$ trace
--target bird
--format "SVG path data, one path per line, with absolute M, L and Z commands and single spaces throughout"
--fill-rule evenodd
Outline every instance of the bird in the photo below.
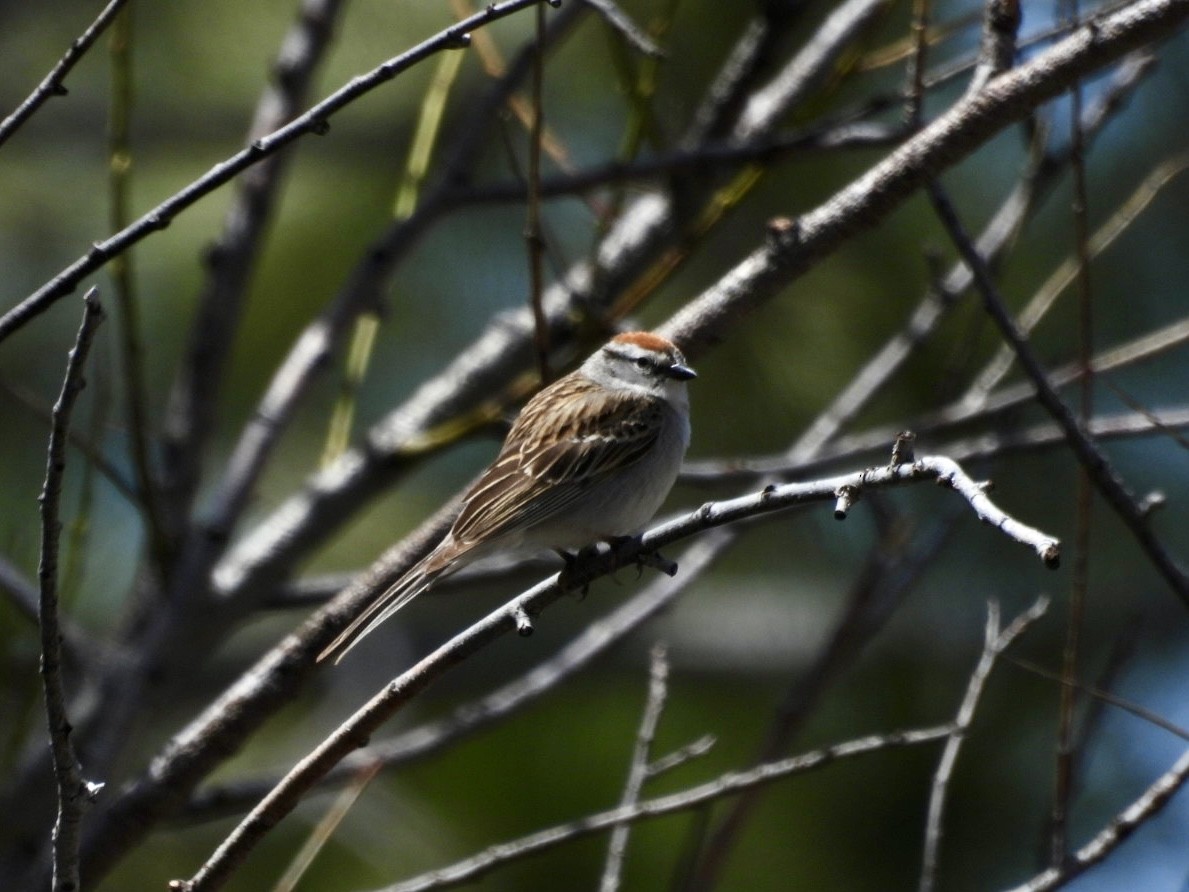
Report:
M 318 662 L 333 658 L 335 663 L 378 626 L 438 580 L 495 551 L 530 548 L 557 550 L 569 563 L 570 551 L 635 534 L 654 516 L 674 484 L 690 440 L 690 415 L 686 382 L 697 376 L 675 344 L 659 334 L 632 330 L 615 336 L 573 371 L 545 387 L 527 402 L 511 427 L 497 456 L 464 495 L 461 510 L 444 539 L 353 620 L 318 656 Z

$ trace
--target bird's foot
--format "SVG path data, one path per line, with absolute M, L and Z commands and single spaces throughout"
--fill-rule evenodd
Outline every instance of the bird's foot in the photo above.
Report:
M 576 579 L 580 565 L 591 555 L 597 552 L 597 545 L 583 547 L 579 552 L 574 553 L 561 549 L 555 549 L 556 553 L 562 558 L 564 565 L 559 578 L 559 582 L 563 588 L 574 590 L 579 600 L 583 599 L 589 592 L 590 580 L 577 584 Z
M 676 574 L 678 567 L 677 563 L 666 558 L 657 551 L 644 551 L 639 549 L 640 535 L 626 536 L 611 537 L 606 540 L 613 555 L 617 555 L 631 543 L 636 543 L 637 547 L 631 559 L 636 565 L 638 573 L 637 579 L 641 576 L 644 568 L 649 567 L 660 571 L 671 577 Z

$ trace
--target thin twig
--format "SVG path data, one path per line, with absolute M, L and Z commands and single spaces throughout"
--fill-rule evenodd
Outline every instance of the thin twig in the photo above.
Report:
M 0 123 L 0 145 L 7 141 L 9 137 L 51 97 L 66 95 L 67 91 L 63 84 L 66 76 L 110 24 L 128 0 L 111 0 L 86 30 L 78 37 L 73 40 L 69 48 L 49 73 L 26 99 Z
M 139 494 L 134 483 L 126 478 L 122 470 L 106 457 L 98 447 L 76 431 L 72 429 L 68 432 L 70 445 L 78 451 L 131 507 L 138 510 L 141 505 Z M 5 382 L 0 382 L 0 391 L 12 399 L 21 410 L 48 426 L 51 420 L 51 409 L 22 387 Z
M 932 892 L 936 882 L 936 876 L 943 826 L 945 802 L 949 785 L 962 743 L 971 726 L 982 691 L 997 658 L 1031 625 L 1047 612 L 1049 600 L 1042 596 L 1029 609 L 1022 613 L 1005 629 L 1001 630 L 998 603 L 989 602 L 983 651 L 971 676 L 954 724 L 954 731 L 947 740 L 933 778 L 927 819 L 921 875 L 918 889 L 922 892 Z
M 599 832 L 624 823 L 698 808 L 705 804 L 778 779 L 824 767 L 836 761 L 905 746 L 916 746 L 940 740 L 952 733 L 952 725 L 947 725 L 866 737 L 744 770 L 727 773 L 714 780 L 680 792 L 595 814 L 541 831 L 510 842 L 489 847 L 471 858 L 386 888 L 383 892 L 423 892 L 447 888 L 479 878 L 498 866 L 574 839 Z
M 707 734 L 668 754 L 657 759 L 647 766 L 647 774 L 649 778 L 661 775 L 694 759 L 709 753 L 716 743 L 716 737 L 711 734 Z
M 34 624 L 40 623 L 40 595 L 38 587 L 21 570 L 5 557 L 0 556 L 0 592 L 6 593 L 10 601 L 21 615 Z M 58 616 L 59 633 L 63 655 L 67 660 L 84 661 L 91 643 L 86 632 L 75 624 L 69 617 Z
M 411 49 L 383 63 L 366 74 L 358 76 L 287 124 L 213 167 L 210 171 L 155 207 L 122 231 L 93 245 L 90 250 L 0 318 L 0 342 L 74 289 L 83 278 L 101 267 L 114 257 L 154 232 L 164 229 L 176 215 L 244 170 L 304 135 L 326 133 L 330 117 L 360 97 L 438 52 L 466 47 L 470 31 L 533 6 L 546 0 L 506 0 L 489 5 L 466 20 L 452 25 Z
M 74 346 L 70 352 L 61 391 L 53 410 L 44 484 L 40 498 L 41 516 L 41 552 L 38 575 L 40 588 L 39 609 L 42 654 L 40 672 L 44 688 L 50 743 L 58 794 L 58 811 L 53 833 L 53 889 L 57 892 L 76 892 L 79 888 L 79 845 L 82 810 L 101 786 L 88 782 L 84 777 L 71 740 L 72 731 L 61 673 L 62 655 L 58 611 L 57 574 L 61 487 L 66 464 L 66 434 L 75 402 L 84 385 L 84 368 L 96 329 L 105 316 L 93 287 L 84 298 L 84 313 Z
M 1052 867 L 1009 892 L 1047 892 L 1064 886 L 1106 858 L 1138 828 L 1160 812 L 1189 779 L 1189 750 L 1185 751 L 1173 766 L 1159 778 L 1133 803 L 1111 820 L 1096 837 L 1056 867 Z
M 1078 363 L 1080 367 L 1077 419 L 1085 429 L 1093 415 L 1093 308 L 1090 268 L 1091 257 L 1084 145 L 1084 135 L 1081 129 L 1082 92 L 1080 82 L 1074 82 L 1070 92 L 1070 150 L 1073 193 L 1072 207 L 1078 292 Z M 1087 464 L 1083 462 L 1078 469 L 1075 499 L 1075 525 L 1070 594 L 1062 662 L 1062 677 L 1070 682 L 1077 678 L 1081 636 L 1083 631 L 1090 578 L 1091 534 L 1094 489 Z M 1071 682 L 1062 686 L 1059 699 L 1054 794 L 1050 825 L 1050 865 L 1059 866 L 1066 857 L 1069 812 L 1076 783 L 1074 720 L 1079 691 Z M 1065 0 L 1063 16 L 1073 28 L 1081 19 L 1077 0 Z
M 270 892 L 294 892 L 303 877 L 314 860 L 370 783 L 384 765 L 378 761 L 373 761 L 360 767 L 355 773 L 349 785 L 343 789 L 330 807 L 311 831 L 305 842 L 294 856 L 285 872 Z
M 156 477 L 150 453 L 150 439 L 139 304 L 132 250 L 128 250 L 113 259 L 110 268 L 113 300 L 117 308 L 116 321 L 130 464 L 135 478 L 150 556 L 159 573 L 164 567 L 170 551 L 165 534 Z M 108 183 L 110 232 L 119 232 L 128 225 L 133 162 L 130 135 L 134 97 L 132 64 L 133 22 L 131 6 L 120 12 L 113 23 L 109 51 L 112 79 L 108 127 Z
M 542 178 L 538 192 L 543 199 L 580 195 L 607 187 L 651 180 L 660 182 L 674 176 L 734 171 L 753 163 L 769 163 L 805 153 L 884 148 L 901 143 L 907 134 L 903 126 L 859 119 L 847 114 L 839 120 L 773 136 L 766 140 L 751 140 L 745 143 L 717 142 L 654 152 L 646 156 L 629 160 L 614 160 Z M 505 182 L 456 186 L 451 195 L 451 203 L 461 206 L 508 203 L 526 201 L 526 184 L 518 179 Z M 875 113 L 877 109 L 864 108 L 863 113 Z
M 447 104 L 462 68 L 464 54 L 442 54 L 423 99 L 394 207 L 394 219 L 407 220 L 416 210 L 439 136 Z M 321 467 L 330 466 L 348 447 L 351 439 L 358 396 L 367 374 L 380 326 L 379 308 L 369 308 L 356 319 L 342 374 L 339 395 L 333 408 L 321 461 Z
M 612 0 L 583 0 L 581 1 L 596 10 L 613 30 L 622 36 L 627 43 L 645 56 L 653 58 L 664 58 L 664 53 L 648 35 L 643 28 L 639 27 L 621 7 Z
M 1116 707 L 1174 735 L 1189 743 L 1189 728 L 1182 727 L 1149 709 L 1118 696 L 1098 685 L 1090 685 L 1063 677 L 1062 673 L 1049 670 L 1031 661 L 1016 657 L 1008 657 L 1007 661 L 1023 670 L 1063 685 L 1074 685 L 1082 692 L 1092 698 Z
M 1014 349 L 1022 367 L 1036 390 L 1037 400 L 1050 414 L 1066 435 L 1071 449 L 1090 475 L 1093 482 L 1133 535 L 1155 568 L 1187 607 L 1189 607 L 1189 578 L 1156 537 L 1148 521 L 1103 452 L 1092 440 L 1081 424 L 1058 395 L 1048 374 L 1015 324 L 984 260 L 972 243 L 943 189 L 934 181 L 929 187 L 930 197 L 939 216 L 963 258 L 972 270 L 987 311 L 998 327 L 1002 336 Z M 993 83 L 1001 83 L 1006 76 Z
M 667 681 L 669 669 L 666 650 L 663 644 L 658 643 L 652 648 L 650 676 L 647 701 L 638 732 L 627 779 L 619 805 L 622 810 L 637 805 L 644 782 L 648 778 L 651 748 L 667 695 Z M 620 888 L 624 861 L 631 829 L 630 824 L 624 823 L 615 826 L 611 834 L 599 892 L 615 892 Z
M 984 14 L 979 55 L 968 89 L 969 94 L 981 90 L 989 80 L 1011 67 L 1016 51 L 1017 34 L 1021 21 L 1021 0 L 985 0 Z
M 906 79 L 904 120 L 912 130 L 919 129 L 922 119 L 923 97 L 924 90 L 923 81 L 927 55 L 930 5 L 929 0 L 913 0 L 910 33 L 913 49 L 912 53 L 908 56 L 908 66 Z
M 538 371 L 542 385 L 548 385 L 553 378 L 549 363 L 550 350 L 548 324 L 543 302 L 543 280 L 544 236 L 542 231 L 540 186 L 541 174 L 542 138 L 544 131 L 543 90 L 546 42 L 545 5 L 538 5 L 536 12 L 536 29 L 531 84 L 532 116 L 529 129 L 529 141 L 525 238 L 528 254 L 529 280 L 529 302 L 534 322 L 534 343 Z
M 1189 169 L 1189 154 L 1182 153 L 1156 166 L 1134 191 L 1094 233 L 1089 242 L 1089 258 L 1096 257 L 1112 245 L 1131 226 L 1174 179 Z M 1017 315 L 1017 323 L 1024 334 L 1032 333 L 1068 286 L 1078 277 L 1079 263 L 1076 257 L 1067 257 L 1047 278 Z M 1010 345 L 1002 344 L 978 374 L 961 399 L 962 404 L 972 409 L 980 408 L 987 403 L 990 394 L 1012 367 L 1015 357 Z M 1091 365 L 1095 371 L 1102 370 L 1101 358 L 1095 358 Z

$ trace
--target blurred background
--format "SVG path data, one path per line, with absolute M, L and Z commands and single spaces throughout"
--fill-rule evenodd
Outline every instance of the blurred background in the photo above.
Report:
M 665 641 L 672 665 L 668 698 L 653 751 L 657 757 L 711 733 L 713 750 L 646 785 L 646 796 L 672 792 L 754 762 L 780 710 L 801 696 L 855 593 L 864 587 L 882 534 L 894 527 L 923 560 L 874 627 L 813 691 L 789 751 L 952 718 L 979 655 L 989 599 L 1010 619 L 1045 593 L 1054 605 L 1012 654 L 1059 672 L 1071 587 L 1077 466 L 1065 448 L 1006 451 L 968 465 L 1008 513 L 1066 542 L 1063 568 L 1053 573 L 933 485 L 877 494 L 839 524 L 826 504 L 757 522 L 660 617 L 527 709 L 439 754 L 376 777 L 296 886 L 307 890 L 377 888 L 502 841 L 615 805 L 624 781 L 647 688 L 649 648 Z M 922 194 L 800 278 L 695 362 L 692 465 L 783 453 L 907 318 L 955 253 Z M 392 215 L 436 62 L 426 62 L 335 114 L 327 135 L 299 139 L 246 296 L 207 450 L 195 513 L 202 516 L 237 438 L 295 339 L 327 304 Z M 778 71 L 836 4 L 628 0 L 619 4 L 665 51 L 650 62 L 590 12 L 548 54 L 543 103 L 547 125 L 577 171 L 628 157 L 637 127 L 639 158 L 674 149 L 724 60 L 758 15 L 785 23 L 760 80 Z M 131 5 L 128 210 L 137 217 L 240 149 L 295 4 L 211 2 Z M 939 749 L 925 746 L 843 763 L 766 787 L 728 854 L 715 889 L 910 889 L 917 881 L 929 785 Z M 530 293 L 522 201 L 464 204 L 434 218 L 393 274 L 351 427 L 351 444 Z M 6 311 L 113 230 L 109 159 L 115 58 L 105 35 L 68 78 L 69 95 L 53 99 L 0 148 L 0 301 Z M 996 668 L 957 767 L 946 814 L 938 889 L 991 889 L 1019 883 L 1043 867 L 1053 793 L 1059 683 L 1006 661 Z M 1079 676 L 1182 726 L 1189 726 L 1189 616 L 1107 505 L 1095 500 Z M 209 780 L 217 784 L 286 770 L 392 676 L 538 577 L 526 575 L 428 596 L 307 687 Z M 22 577 L 37 580 L 38 511 L 48 420 L 80 313 L 71 296 L 0 345 L 0 556 Z M 1099 352 L 1185 322 L 1189 260 L 1189 179 L 1171 172 L 1146 206 L 1091 265 L 1095 348 Z M 763 175 L 626 322 L 655 327 L 762 244 L 767 220 L 813 209 L 891 151 L 874 146 L 836 151 L 785 151 L 763 161 Z M 96 642 L 111 640 L 126 617 L 146 549 L 141 512 L 74 449 L 63 500 L 63 599 L 68 618 Z M 220 188 L 131 251 L 149 428 L 158 432 L 232 189 Z M 1110 221 L 1154 171 L 1188 163 L 1189 40 L 1179 32 L 1156 47 L 1156 62 L 1086 151 L 1090 231 Z M 1118 708 L 1082 700 L 1069 842 L 1080 847 L 1184 752 L 1186 741 Z M 300 566 L 300 578 L 357 572 L 420 523 L 495 455 L 498 425 L 436 453 L 360 510 Z M 529 639 L 504 639 L 464 663 L 402 713 L 388 732 L 415 727 L 527 671 L 653 579 L 627 570 L 550 609 Z M 901 119 L 912 3 L 887 3 L 784 125 L 786 133 L 854 116 L 891 127 Z M 910 429 L 958 396 L 999 344 L 976 296 L 968 295 L 846 432 Z M 303 620 L 309 608 L 255 610 L 139 720 L 108 778 L 114 791 L 250 664 Z M 310 94 L 313 101 L 454 21 L 452 3 L 358 0 L 343 7 Z M 36 628 L 10 598 L 0 596 L 0 773 L 15 779 L 44 742 Z M 97 4 L 63 0 L 49 7 L 0 1 L 0 110 L 14 109 L 97 12 Z M 342 387 L 344 347 L 312 387 L 272 456 L 234 537 L 246 536 L 318 470 Z M 1183 434 L 1160 431 L 1105 444 L 1132 492 L 1164 494 L 1153 528 L 1182 566 L 1189 558 L 1189 459 Z M 1120 850 L 1069 888 L 1175 890 L 1189 888 L 1189 800 L 1182 794 Z M 1063 171 L 998 269 L 1005 296 L 1020 308 L 1076 247 L 1069 170 Z M 676 889 L 730 805 L 638 824 L 628 846 L 624 889 Z M 102 881 L 101 889 L 148 889 L 193 872 L 236 821 L 179 818 L 160 826 Z M 115 322 L 102 329 L 74 430 L 121 475 L 133 479 Z M 980 230 L 1028 164 L 1030 132 L 1011 126 L 943 178 L 970 230 Z M 1093 393 L 1098 414 L 1184 410 L 1189 356 L 1176 346 L 1107 374 Z M 595 886 L 607 843 L 597 835 L 498 869 L 484 888 L 524 891 Z M 591 255 L 607 225 L 579 195 L 544 202 L 548 275 Z M 265 840 L 227 888 L 270 890 L 332 800 L 315 795 Z M 450 84 L 427 188 L 447 147 L 466 133 L 493 78 L 470 50 Z M 927 70 L 942 73 L 978 51 L 979 2 L 930 3 L 939 30 Z M 517 183 L 527 158 L 525 129 L 508 113 L 491 128 L 472 174 L 476 185 Z M 1078 302 L 1069 288 L 1031 340 L 1050 369 L 1076 360 Z M 1024 429 L 1047 419 L 1028 401 L 1015 410 L 917 440 L 917 453 L 943 452 L 960 436 Z M 679 482 L 665 512 L 754 489 L 754 479 Z M 1058 20 L 1057 3 L 1024 3 L 1021 59 L 1035 55 Z M 533 35 L 531 11 L 487 28 L 493 51 L 511 59 Z M 610 185 L 587 195 L 604 207 L 667 187 L 663 176 Z M 1058 149 L 1070 140 L 1068 97 L 1032 120 Z M 968 72 L 928 90 L 925 120 L 951 106 L 968 83 Z M 884 447 L 814 469 L 810 476 L 886 463 Z M 1112 68 L 1083 85 L 1086 105 L 1111 89 Z M 108 271 L 90 278 L 114 316 Z

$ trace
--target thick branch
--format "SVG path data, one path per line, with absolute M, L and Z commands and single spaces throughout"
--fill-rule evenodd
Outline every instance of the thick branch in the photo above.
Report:
M 873 228 L 929 180 L 968 156 L 991 136 L 1028 115 L 1033 109 L 1067 89 L 1073 82 L 1146 43 L 1166 37 L 1189 16 L 1189 0 L 1143 0 L 1088 24 L 1025 64 L 990 81 L 979 93 L 967 96 L 889 156 L 821 206 L 794 220 L 781 221 L 773 228 L 768 241 L 663 326 L 661 332 L 679 343 L 693 359 L 721 339 L 732 324 L 765 302 L 858 232 Z

